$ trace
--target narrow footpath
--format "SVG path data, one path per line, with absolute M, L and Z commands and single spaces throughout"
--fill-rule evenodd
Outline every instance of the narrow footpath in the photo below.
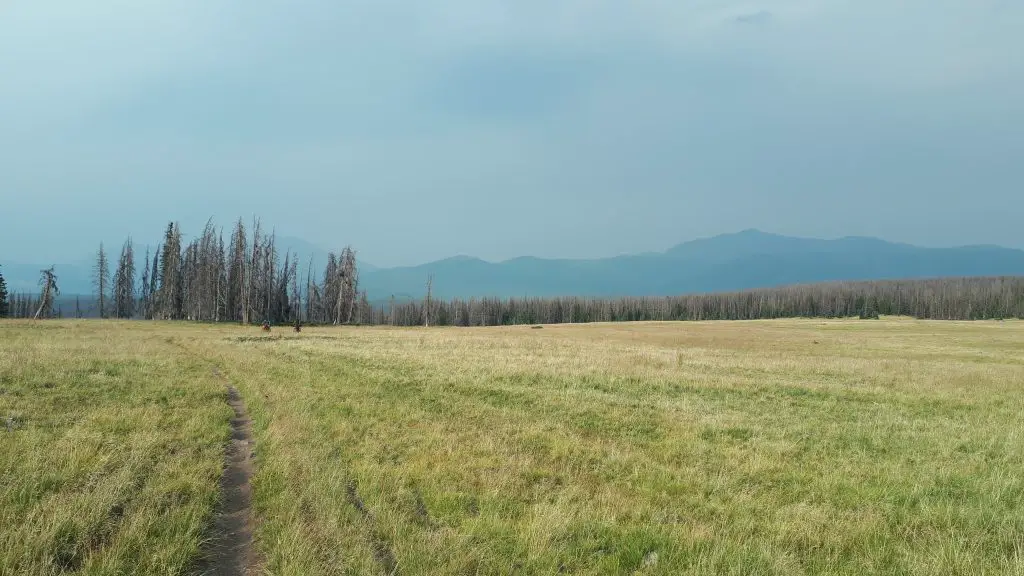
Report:
M 241 396 L 233 386 L 227 383 L 227 399 L 235 414 L 231 421 L 232 438 L 225 455 L 226 465 L 221 481 L 221 499 L 207 544 L 202 551 L 198 574 L 214 576 L 247 576 L 254 573 L 255 557 L 253 550 L 253 520 L 251 512 L 251 480 L 253 473 L 253 462 L 254 446 L 250 419 Z M 215 369 L 214 373 L 223 378 L 219 371 Z

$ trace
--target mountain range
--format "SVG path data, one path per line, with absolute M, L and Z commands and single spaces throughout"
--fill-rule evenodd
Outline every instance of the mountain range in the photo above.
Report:
M 433 274 L 433 293 L 440 298 L 486 296 L 551 296 L 570 295 L 604 297 L 627 296 L 648 296 L 727 291 L 826 281 L 967 276 L 1024 275 L 1024 251 L 988 245 L 947 248 L 926 248 L 865 237 L 847 237 L 830 240 L 791 237 L 752 230 L 684 242 L 663 252 L 583 260 L 522 257 L 495 263 L 462 256 L 412 267 L 381 269 L 361 275 L 362 285 L 373 299 L 393 294 L 398 298 L 421 298 L 425 293 L 427 276 Z
M 417 299 L 425 295 L 427 278 L 433 276 L 433 295 L 439 298 L 550 296 L 571 295 L 601 297 L 666 295 L 726 291 L 825 281 L 939 277 L 1024 275 L 1024 250 L 985 245 L 944 248 L 927 248 L 864 237 L 846 237 L 829 240 L 791 237 L 754 230 L 744 231 L 686 242 L 659 253 L 648 253 L 596 259 L 549 259 L 522 257 L 494 263 L 471 257 L 459 256 L 411 267 L 379 268 L 360 262 L 360 283 L 373 301 Z M 89 264 L 57 266 L 64 294 L 90 294 Z M 24 266 L 4 264 L 2 271 L 14 290 L 33 289 L 41 265 Z M 314 266 L 322 270 L 327 252 L 299 239 L 283 238 L 278 244 L 299 254 L 302 264 L 313 258 Z

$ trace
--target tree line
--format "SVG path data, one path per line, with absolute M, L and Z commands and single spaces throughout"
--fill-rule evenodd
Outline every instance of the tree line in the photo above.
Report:
M 288 323 L 299 321 L 338 324 L 351 322 L 356 303 L 359 299 L 355 252 L 348 246 L 338 254 L 330 253 L 323 278 L 313 278 L 311 261 L 304 284 L 298 276 L 298 255 L 287 252 L 280 257 L 273 232 L 266 233 L 257 219 L 249 230 L 240 218 L 227 238 L 209 221 L 198 237 L 184 244 L 178 223 L 168 223 L 161 246 L 151 255 L 147 252 L 143 259 L 141 281 L 137 291 L 134 285 L 135 271 L 131 241 L 126 242 L 111 280 L 113 315 L 119 318 L 138 318 L 169 320 Z M 103 260 L 102 249 L 97 257 L 96 284 L 100 285 L 105 272 L 100 265 Z
M 888 281 L 835 282 L 719 293 L 658 297 L 594 298 L 573 297 L 549 298 L 484 298 L 394 303 L 379 306 L 370 316 L 372 323 L 404 326 L 421 325 L 480 326 L 635 321 L 745 320 L 802 317 L 827 318 L 857 317 L 867 319 L 887 315 L 909 316 L 921 319 L 970 320 L 1024 318 L 1024 277 L 975 277 Z
M 0 268 L 0 318 L 7 318 L 10 314 L 10 305 L 7 285 L 2 273 L 2 268 Z
M 37 297 L 24 293 L 9 293 L 5 280 L 0 269 L 0 318 L 45 318 L 60 317 L 60 310 L 55 304 L 56 298 L 60 293 L 54 268 L 50 268 L 41 271 L 39 283 L 41 287 L 41 292 Z
M 102 317 L 280 324 L 290 323 L 325 324 L 480 326 L 635 321 L 733 320 L 803 317 L 833 318 L 842 317 L 876 318 L 880 315 L 909 316 L 922 319 L 973 320 L 1024 317 L 1024 277 L 983 277 L 824 283 L 730 292 L 659 297 L 590 298 L 586 297 L 439 299 L 430 298 L 431 277 L 427 279 L 427 296 L 421 301 L 370 303 L 365 291 L 360 291 L 355 252 L 349 247 L 329 255 L 322 275 L 316 274 L 311 260 L 304 279 L 298 276 L 298 254 L 278 254 L 274 233 L 265 234 L 258 219 L 248 229 L 240 218 L 227 237 L 209 221 L 199 236 L 184 244 L 178 223 L 168 223 L 160 246 L 137 262 L 131 238 L 123 244 L 111 275 L 111 260 L 101 243 L 93 271 L 96 304 Z M 39 294 L 9 294 L 0 273 L 0 316 L 50 318 L 65 315 L 55 298 L 60 291 L 52 268 L 41 271 Z M 81 302 L 75 297 L 75 316 L 82 317 Z
M 228 238 L 209 221 L 199 236 L 184 243 L 179 223 L 168 223 L 161 243 L 153 253 L 147 250 L 141 261 L 137 261 L 132 239 L 125 240 L 111 273 L 111 257 L 102 243 L 98 249 L 92 272 L 95 301 L 100 317 L 107 318 L 243 322 L 343 324 L 363 321 L 363 311 L 370 309 L 365 292 L 359 293 L 355 251 L 347 246 L 339 254 L 329 253 L 322 277 L 314 277 L 311 261 L 304 280 L 298 277 L 298 254 L 279 254 L 274 233 L 266 233 L 257 219 L 249 230 L 239 218 Z M 42 272 L 39 295 L 15 294 L 8 314 L 15 317 L 61 317 L 64 312 L 53 304 L 59 292 L 53 268 Z M 81 316 L 80 302 L 76 301 L 76 316 Z

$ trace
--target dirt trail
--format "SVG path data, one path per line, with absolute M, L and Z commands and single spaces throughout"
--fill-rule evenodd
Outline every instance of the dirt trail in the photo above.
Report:
M 232 440 L 226 452 L 226 467 L 221 479 L 221 504 L 216 514 L 209 541 L 202 551 L 202 560 L 199 566 L 199 573 L 220 576 L 244 576 L 254 573 L 255 557 L 252 540 L 254 526 L 251 511 L 251 488 L 250 481 L 253 474 L 253 460 L 254 443 L 252 437 L 251 422 L 241 396 L 235 388 L 227 384 L 228 404 L 234 409 L 235 415 L 231 421 L 232 431 Z M 215 368 L 215 375 L 224 378 Z

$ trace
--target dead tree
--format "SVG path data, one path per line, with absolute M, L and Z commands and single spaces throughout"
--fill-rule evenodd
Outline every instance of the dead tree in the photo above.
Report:
M 432 291 L 433 278 L 433 274 L 429 274 L 427 279 L 426 292 L 424 307 L 424 327 L 430 327 L 430 315 Z
M 41 271 L 40 284 L 42 288 L 40 298 L 40 303 L 33 319 L 38 319 L 45 314 L 45 317 L 51 317 L 53 310 L 54 297 L 60 294 L 57 284 L 57 278 L 54 272 L 54 267 L 52 266 L 48 269 Z
M 306 300 L 306 312 L 305 316 L 307 323 L 313 323 L 317 321 L 316 311 L 318 304 L 314 290 L 313 272 L 313 259 L 311 255 L 309 266 L 307 267 Z
M 258 219 L 254 218 L 253 229 L 253 238 L 251 255 L 248 265 L 244 271 L 245 275 L 242 297 L 242 316 L 241 320 L 243 324 L 249 324 L 250 320 L 250 312 L 254 295 L 253 285 L 258 280 L 261 252 L 260 248 L 261 240 L 260 223 Z
M 358 296 L 358 273 L 355 253 L 350 247 L 346 247 L 342 252 L 339 264 L 341 279 L 339 288 L 338 313 L 338 320 L 343 320 L 346 324 L 351 323 Z
M 228 250 L 226 278 L 227 289 L 226 296 L 226 315 L 228 319 L 235 321 L 242 321 L 244 317 L 244 312 L 246 288 L 246 270 L 247 263 L 246 256 L 248 252 L 248 242 L 244 225 L 240 218 L 231 237 L 230 246 Z
M 340 321 L 341 300 L 340 279 L 340 271 L 337 256 L 332 252 L 328 254 L 328 259 L 324 274 L 321 302 L 321 314 L 324 323 L 338 324 Z
M 298 269 L 298 252 L 293 262 L 290 273 L 291 277 L 291 296 L 290 311 L 297 323 L 300 321 L 302 313 L 302 296 L 299 288 Z

